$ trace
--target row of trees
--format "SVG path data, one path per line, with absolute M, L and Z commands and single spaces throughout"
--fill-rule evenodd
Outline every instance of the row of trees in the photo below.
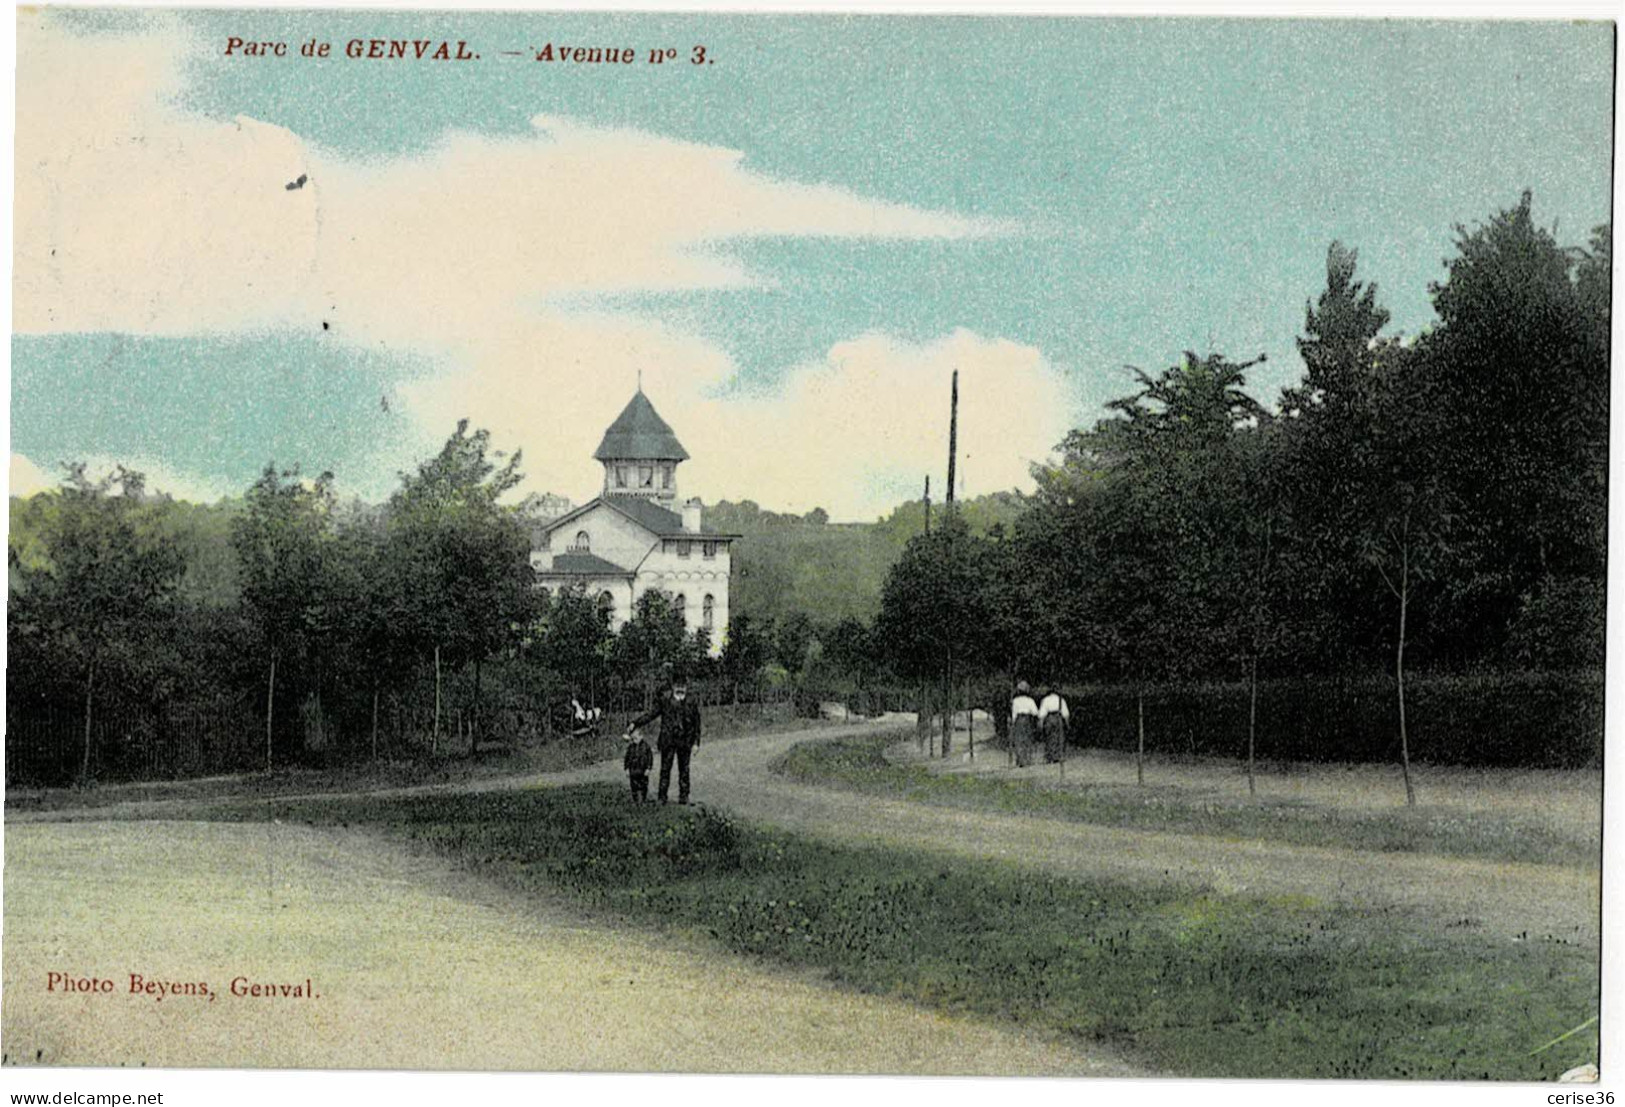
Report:
M 230 584 L 222 587 L 212 551 L 222 537 L 187 524 L 188 506 L 148 492 L 141 474 L 122 469 L 93 480 L 82 464 L 70 466 L 60 490 L 28 500 L 15 522 L 10 564 L 8 703 L 14 712 L 74 702 L 84 725 L 80 775 L 91 777 L 99 703 L 157 711 L 178 703 L 232 702 L 262 721 L 265 765 L 362 735 L 377 754 L 383 705 L 407 699 L 433 753 L 450 725 L 445 686 L 471 684 L 456 722 L 472 750 L 482 729 L 483 683 L 492 665 L 512 681 L 587 698 L 611 684 L 643 687 L 666 668 L 701 669 L 710 664 L 707 632 L 688 632 L 679 611 L 659 594 L 647 595 L 620 634 L 610 634 L 607 613 L 582 592 L 551 597 L 534 584 L 528 519 L 501 500 L 520 480 L 519 459 L 492 451 L 488 434 L 461 423 L 436 456 L 421 464 L 383 505 L 339 501 L 331 472 L 308 478 L 297 469 L 266 468 L 229 515 Z
M 915 677 L 954 681 L 969 673 L 1146 684 L 1240 677 L 1256 688 L 1260 674 L 1326 674 L 1384 666 L 1395 678 L 1397 747 L 1411 797 L 1405 681 L 1412 668 L 1600 669 L 1603 649 L 1610 231 L 1599 227 L 1585 249 L 1566 249 L 1534 221 L 1527 193 L 1518 205 L 1459 235 L 1444 279 L 1431 287 L 1438 322 L 1415 339 L 1393 337 L 1376 288 L 1357 279 L 1357 253 L 1335 242 L 1328 252 L 1326 288 L 1308 307 L 1297 346 L 1308 372 L 1271 407 L 1248 394 L 1245 374 L 1266 359 L 1191 354 L 1158 374 L 1136 371 L 1137 389 L 1109 405 L 1110 416 L 1067 436 L 1058 463 L 1036 469 L 1037 492 L 1014 526 L 980 537 L 950 514 L 933 533 L 912 540 L 886 583 L 868 664 L 890 664 Z

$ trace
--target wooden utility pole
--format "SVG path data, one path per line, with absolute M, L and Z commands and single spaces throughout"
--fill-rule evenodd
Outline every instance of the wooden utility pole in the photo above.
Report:
M 437 642 L 434 651 L 435 685 L 434 714 L 433 727 L 431 742 L 431 756 L 438 756 L 438 742 L 440 730 L 441 712 L 441 668 L 440 647 Z
M 269 673 L 267 695 L 266 748 L 266 771 L 271 773 L 273 766 L 273 731 L 274 697 L 276 666 L 276 655 L 273 650 L 271 657 L 271 661 Z
M 930 480 L 928 473 L 925 478 L 924 493 L 925 525 L 925 534 L 930 535 L 931 513 Z
M 947 510 L 951 512 L 953 508 L 956 484 L 957 426 L 958 391 L 958 381 L 959 371 L 955 369 L 952 376 L 949 450 L 947 476 L 947 489 L 944 502 Z

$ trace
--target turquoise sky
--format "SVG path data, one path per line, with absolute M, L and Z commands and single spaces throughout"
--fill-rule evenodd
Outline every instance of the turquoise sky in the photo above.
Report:
M 470 65 L 280 61 L 201 56 L 188 69 L 180 105 L 213 120 L 252 115 L 347 157 L 384 157 L 431 148 L 448 129 L 524 136 L 538 112 L 736 149 L 756 173 L 841 187 L 872 198 L 1016 224 L 1013 235 L 958 241 L 769 240 L 724 247 L 775 282 L 774 288 L 623 297 L 605 307 L 663 320 L 716 342 L 740 364 L 739 388 L 772 391 L 786 370 L 866 331 L 926 342 L 959 327 L 1037 347 L 1067 379 L 1078 422 L 1128 387 L 1127 363 L 1154 370 L 1189 349 L 1271 359 L 1251 380 L 1266 401 L 1302 371 L 1293 343 L 1333 238 L 1354 246 L 1400 331 L 1413 334 L 1431 320 L 1427 283 L 1441 277 L 1456 223 L 1475 223 L 1533 189 L 1536 217 L 1573 245 L 1609 216 L 1613 28 L 1600 24 L 608 15 L 184 12 L 202 40 L 391 37 L 466 39 L 483 57 Z M 13 339 L 12 449 L 44 464 L 62 456 L 140 454 L 230 485 L 245 485 L 267 458 L 337 470 L 350 486 L 373 496 L 388 490 L 393 468 L 360 418 L 395 381 L 433 371 L 416 358 L 356 352 L 293 334 L 220 339 L 67 334 Z M 548 43 L 707 45 L 712 66 L 563 67 L 497 55 Z M 132 17 L 76 16 L 87 34 L 117 33 Z

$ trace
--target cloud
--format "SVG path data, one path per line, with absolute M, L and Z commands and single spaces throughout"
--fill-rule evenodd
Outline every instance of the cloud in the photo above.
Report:
M 352 487 L 388 472 L 404 443 L 437 439 L 463 417 L 492 430 L 500 448 L 524 448 L 531 487 L 583 497 L 601 480 L 589 454 L 643 372 L 645 387 L 696 457 L 684 469 L 685 490 L 804 510 L 819 503 L 839 518 L 872 515 L 917 492 L 922 474 L 943 469 L 949 372 L 960 367 L 965 408 L 961 442 L 971 492 L 1023 484 L 1028 460 L 1062 436 L 1066 407 L 1055 376 L 1036 349 L 961 330 L 919 345 L 872 333 L 835 345 L 821 362 L 793 368 L 774 394 L 717 399 L 738 368 L 717 344 L 652 317 L 607 311 L 603 296 L 761 287 L 773 283 L 718 248 L 745 238 L 953 239 L 1003 234 L 1011 227 L 859 196 L 837 187 L 780 180 L 752 170 L 741 152 L 539 114 L 529 136 L 503 138 L 453 133 L 425 153 L 364 162 L 312 147 L 286 128 L 242 117 L 225 124 L 175 107 L 184 37 L 165 21 L 136 37 L 73 37 L 35 10 L 19 16 L 18 151 L 15 329 L 22 334 L 97 331 L 186 335 L 295 327 L 359 348 L 407 350 L 442 366 L 440 374 L 397 386 L 415 430 L 379 447 L 378 474 L 339 474 Z M 212 493 L 208 481 L 167 473 L 176 488 Z
M 715 397 L 693 383 L 727 379 L 733 367 L 723 352 L 700 340 L 666 331 L 654 324 L 632 329 L 620 320 L 574 321 L 555 335 L 532 334 L 507 355 L 492 346 L 482 348 L 481 369 L 416 384 L 406 391 L 415 417 L 449 429 L 459 416 L 491 430 L 497 444 L 524 444 L 527 488 L 559 492 L 581 501 L 597 493 L 603 471 L 590 457 L 603 431 L 631 395 L 636 365 L 646 365 L 644 389 L 693 457 L 679 469 L 679 492 L 707 500 L 751 498 L 774 509 L 804 511 L 820 505 L 841 521 L 872 518 L 920 492 L 924 474 L 931 473 L 939 500 L 945 478 L 950 383 L 953 370 L 960 370 L 960 476 L 967 495 L 1031 485 L 1028 468 L 1062 438 L 1074 413 L 1059 379 L 1036 348 L 960 330 L 927 343 L 913 343 L 874 333 L 834 345 L 822 359 L 792 369 L 781 389 L 769 395 Z M 531 340 L 546 342 L 578 375 L 560 388 L 541 387 L 522 352 Z
M 246 331 L 327 320 L 351 341 L 406 343 L 432 349 L 517 311 L 537 311 L 553 296 L 744 287 L 766 281 L 708 248 L 733 239 L 784 235 L 880 238 L 956 238 L 998 232 L 995 225 L 861 197 L 843 189 L 775 180 L 746 169 L 742 153 L 634 131 L 601 129 L 547 116 L 536 116 L 533 135 L 515 139 L 452 133 L 425 155 L 361 162 L 313 149 L 287 129 L 243 116 L 224 124 L 174 107 L 180 61 L 194 45 L 167 20 L 135 36 L 74 36 L 37 9 L 19 16 L 15 326 L 22 333 L 116 330 L 146 334 Z
M 174 29 L 161 22 L 137 36 L 73 36 L 53 27 L 39 8 L 19 13 L 14 266 L 14 329 L 22 334 L 100 330 L 163 335 L 252 329 L 284 320 L 312 266 L 315 222 L 312 199 L 284 188 L 309 165 L 302 143 L 287 130 L 243 117 L 225 124 L 175 112 L 166 106 L 175 90 L 179 47 Z
M 871 518 L 920 493 L 926 473 L 932 474 L 934 496 L 940 500 L 945 488 L 951 378 L 959 370 L 958 475 L 963 493 L 971 495 L 1031 485 L 1028 468 L 1062 438 L 1073 413 L 1059 378 L 1036 348 L 960 329 L 929 343 L 910 343 L 882 334 L 868 334 L 833 346 L 822 361 L 796 369 L 780 396 L 707 404 L 695 412 L 690 480 L 729 498 L 753 497 L 768 506 L 804 511 L 821 505 L 838 519 Z
M 26 498 L 55 486 L 57 482 L 48 477 L 36 464 L 21 454 L 13 453 L 10 455 L 9 472 L 9 496 Z

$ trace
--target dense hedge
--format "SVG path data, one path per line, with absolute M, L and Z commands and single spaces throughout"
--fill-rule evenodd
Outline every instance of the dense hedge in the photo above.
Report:
M 1495 767 L 1600 767 L 1603 741 L 1604 678 L 1601 672 L 1509 673 L 1407 677 L 1407 718 L 1411 757 L 1415 762 Z M 1378 762 L 1398 759 L 1397 697 L 1392 677 L 1374 676 L 1359 678 L 1303 678 L 1260 683 L 1256 756 L 1262 760 Z M 1249 713 L 1248 685 L 1239 683 L 1147 687 L 1145 699 L 1146 747 L 1162 755 L 1245 756 Z M 1091 746 L 1133 751 L 1137 741 L 1136 696 L 1132 686 L 1084 686 L 1071 691 L 1075 742 Z

